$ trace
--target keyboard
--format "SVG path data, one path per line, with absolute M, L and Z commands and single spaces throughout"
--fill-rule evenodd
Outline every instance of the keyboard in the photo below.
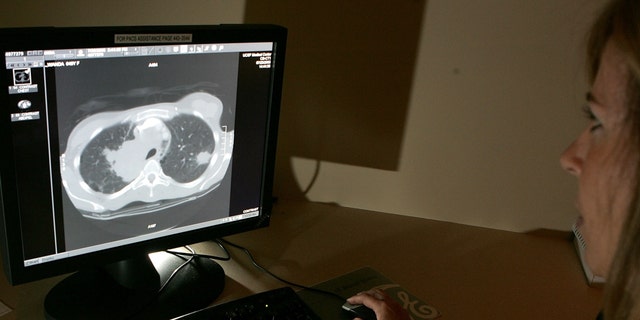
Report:
M 225 319 L 226 320 L 247 319 L 302 320 L 311 320 L 320 319 L 313 312 L 289 286 L 255 294 L 236 300 L 205 308 L 177 318 L 175 320 Z

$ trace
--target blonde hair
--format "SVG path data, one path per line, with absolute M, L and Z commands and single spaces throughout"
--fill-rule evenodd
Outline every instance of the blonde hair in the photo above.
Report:
M 612 0 L 603 10 L 591 29 L 587 51 L 587 65 L 589 80 L 593 83 L 600 66 L 602 53 L 607 42 L 611 40 L 618 49 L 624 54 L 628 70 L 627 91 L 628 120 L 632 128 L 632 134 L 628 152 L 640 153 L 640 0 Z M 636 187 L 633 198 L 628 210 L 627 218 L 620 236 L 617 249 L 607 279 L 607 285 L 605 290 L 604 313 L 604 319 L 608 320 L 619 319 L 640 319 L 640 188 L 637 182 L 640 178 L 636 176 L 634 183 Z M 633 169 L 636 173 L 640 172 L 640 163 Z

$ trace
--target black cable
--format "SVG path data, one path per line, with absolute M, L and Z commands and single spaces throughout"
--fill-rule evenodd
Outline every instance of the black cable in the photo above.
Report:
M 240 250 L 244 252 L 249 258 L 252 264 L 258 269 L 274 278 L 279 281 L 291 286 L 330 296 L 338 299 L 342 301 L 342 302 L 346 301 L 346 298 L 341 296 L 336 293 L 303 285 L 289 281 L 275 274 L 259 264 L 251 253 L 247 248 L 241 246 L 222 238 L 216 240 L 216 242 L 220 241 L 224 244 L 227 244 Z
M 197 255 L 196 256 L 195 250 L 188 246 L 184 246 L 185 248 L 191 252 L 188 259 L 174 270 L 164 283 L 161 286 L 158 290 L 157 295 L 158 296 L 159 296 L 168 284 L 175 276 L 177 273 L 187 265 L 192 262 Z M 165 251 L 168 253 L 176 255 L 183 255 L 186 253 L 170 251 Z
M 220 238 L 220 240 L 213 240 L 224 252 L 225 256 L 219 256 L 203 254 L 198 253 L 188 245 L 184 246 L 189 252 L 176 251 L 172 250 L 165 250 L 166 253 L 172 254 L 185 260 L 182 264 L 175 268 L 169 276 L 155 293 L 155 298 L 151 300 L 148 304 L 136 312 L 131 316 L 132 318 L 137 316 L 156 300 L 162 293 L 168 285 L 179 272 L 196 258 L 205 258 L 222 261 L 228 261 L 232 258 L 230 253 L 223 244 L 223 241 L 233 246 L 240 247 Z M 265 271 L 273 276 L 275 276 L 257 264 L 248 250 L 244 249 L 250 256 L 255 265 L 262 270 Z M 282 278 L 278 280 L 285 281 Z
M 174 270 L 171 274 L 158 290 L 157 295 L 160 295 L 165 288 L 178 272 L 190 263 L 196 258 L 206 258 L 214 260 L 227 261 L 231 260 L 230 254 L 226 248 L 221 242 L 215 241 L 222 249 L 226 255 L 225 257 L 216 256 L 196 253 L 189 245 L 183 247 L 191 252 L 185 252 L 169 250 L 165 250 L 165 252 L 173 255 L 182 257 L 185 256 L 189 258 Z
M 194 260 L 194 258 L 198 256 L 192 248 L 188 246 L 183 246 L 191 252 L 189 253 L 168 250 L 164 252 L 166 252 L 180 257 L 184 259 L 182 256 L 186 256 L 190 257 L 184 261 L 181 265 L 174 269 L 174 270 L 160 287 L 154 294 L 154 297 L 144 306 L 137 311 L 130 315 L 127 319 L 132 319 L 137 317 L 155 302 L 170 282 L 177 274 L 183 268 Z
M 203 254 L 197 253 L 193 250 L 187 246 L 186 247 L 191 251 L 191 253 L 176 251 L 168 250 L 164 251 L 171 254 L 191 257 L 199 257 L 213 259 L 211 260 L 227 261 L 231 260 L 231 256 L 229 252 L 220 241 L 214 241 L 224 252 L 226 256 L 223 257 Z
M 186 256 L 190 258 L 187 261 L 175 269 L 159 290 L 158 295 L 174 276 L 179 271 L 196 257 L 201 257 L 223 261 L 230 261 L 232 258 L 230 252 L 225 246 L 225 244 L 236 248 L 244 252 L 249 258 L 253 266 L 277 280 L 291 286 L 334 297 L 342 301 L 347 299 L 333 292 L 307 286 L 292 282 L 281 277 L 275 274 L 266 268 L 259 264 L 249 249 L 222 238 L 220 238 L 213 241 L 223 250 L 226 256 L 222 257 L 197 253 L 191 248 L 189 246 L 185 246 L 190 252 L 184 252 L 168 250 L 165 252 L 180 256 Z

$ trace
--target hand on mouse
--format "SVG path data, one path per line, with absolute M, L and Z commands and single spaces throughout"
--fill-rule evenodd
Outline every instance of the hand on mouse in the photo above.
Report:
M 377 289 L 362 292 L 346 300 L 351 304 L 362 304 L 374 311 L 378 320 L 409 320 L 411 319 L 407 311 L 397 302 L 387 295 L 384 291 Z

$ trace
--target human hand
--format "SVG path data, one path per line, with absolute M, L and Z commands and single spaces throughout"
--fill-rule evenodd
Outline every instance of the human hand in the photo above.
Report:
M 407 311 L 396 301 L 387 295 L 384 291 L 377 289 L 373 289 L 368 291 L 362 292 L 346 300 L 351 304 L 361 304 L 371 309 L 375 312 L 377 320 L 409 320 L 411 319 Z

